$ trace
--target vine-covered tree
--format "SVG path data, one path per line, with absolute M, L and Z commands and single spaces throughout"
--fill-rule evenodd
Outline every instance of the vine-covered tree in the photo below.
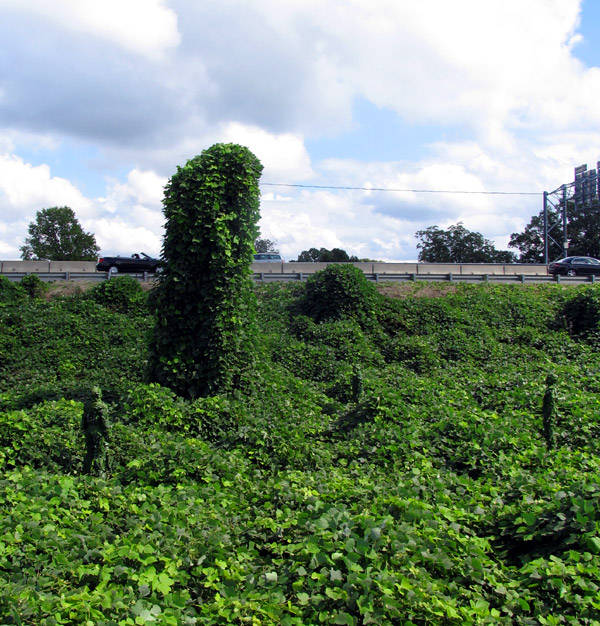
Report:
M 515 262 L 515 254 L 509 251 L 497 250 L 492 242 L 484 238 L 482 234 L 474 231 L 470 231 L 459 222 L 445 230 L 433 225 L 424 230 L 417 231 L 416 236 L 419 241 L 417 245 L 419 261 L 434 263 L 510 263 Z
M 30 223 L 28 229 L 29 236 L 25 239 L 25 243 L 21 248 L 21 257 L 26 260 L 39 259 L 58 261 L 89 261 L 96 260 L 99 250 L 93 234 L 85 232 L 79 223 L 73 210 L 67 206 L 42 209 L 37 212 L 35 221 Z
M 236 144 L 216 144 L 177 169 L 166 188 L 163 202 L 166 221 L 162 252 L 163 270 L 152 298 L 155 321 L 149 360 L 149 378 L 172 389 L 182 396 L 193 398 L 239 387 L 243 373 L 252 362 L 255 333 L 255 298 L 252 286 L 250 268 L 255 241 L 258 235 L 259 201 L 259 179 L 263 166 L 250 150 Z

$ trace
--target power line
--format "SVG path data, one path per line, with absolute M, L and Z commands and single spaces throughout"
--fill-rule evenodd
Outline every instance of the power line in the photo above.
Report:
M 510 195 L 533 196 L 541 196 L 543 192 L 527 192 L 487 191 L 449 190 L 413 189 L 385 188 L 349 186 L 319 185 L 311 185 L 283 183 L 261 182 L 260 185 L 286 187 L 314 189 L 354 190 L 369 191 L 392 192 L 432 193 L 433 194 L 468 194 L 491 195 Z

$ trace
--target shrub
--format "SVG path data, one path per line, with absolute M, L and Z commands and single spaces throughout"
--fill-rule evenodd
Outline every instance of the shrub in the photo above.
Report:
M 169 431 L 180 431 L 185 425 L 186 421 L 184 417 L 185 407 L 183 401 L 175 396 L 171 390 L 156 384 L 136 384 L 129 389 L 120 408 L 121 412 L 121 419 L 127 423 L 135 424 L 140 431 L 156 427 Z
M 227 436 L 227 434 L 235 430 L 239 422 L 239 417 L 236 412 L 236 407 L 226 398 L 222 396 L 213 396 L 211 397 L 199 398 L 190 404 L 187 410 L 188 423 L 191 430 L 199 434 L 203 439 L 214 442 L 219 441 Z
M 23 289 L 19 283 L 12 282 L 4 276 L 0 276 L 0 301 L 7 302 L 12 302 L 22 297 L 25 293 Z
M 600 289 L 593 287 L 586 287 L 566 299 L 559 313 L 560 317 L 565 323 L 570 334 L 575 335 L 583 335 L 600 330 Z
M 0 308 L 0 389 L 23 396 L 41 387 L 47 387 L 48 392 L 52 394 L 52 387 L 64 391 L 66 397 L 71 397 L 68 388 L 80 382 L 99 384 L 104 391 L 107 387 L 122 387 L 121 381 L 129 385 L 141 376 L 146 364 L 148 317 L 143 315 L 127 316 L 97 305 L 93 300 L 80 297 L 50 300 L 27 298 L 21 290 L 19 299 L 10 304 L 4 303 Z
M 191 398 L 209 395 L 240 386 L 243 372 L 253 361 L 256 299 L 252 290 L 250 271 L 254 241 L 258 235 L 259 199 L 258 181 L 263 166 L 247 148 L 233 144 L 216 144 L 178 169 L 165 189 L 164 208 L 166 227 L 163 248 L 164 269 L 152 300 L 155 319 L 148 373 L 150 380 L 171 388 L 178 394 Z
M 89 297 L 94 301 L 114 311 L 124 313 L 139 313 L 144 311 L 146 307 L 147 298 L 139 282 L 131 276 L 120 276 L 103 282 L 93 287 L 89 292 Z
M 47 289 L 47 285 L 36 275 L 32 274 L 29 274 L 22 278 L 20 284 L 21 288 L 25 291 L 30 298 L 38 298 L 43 296 Z
M 27 411 L 9 411 L 0 413 L 0 468 L 3 472 L 11 468 L 27 465 L 37 468 L 44 468 L 56 472 L 68 472 L 77 471 L 81 466 L 84 444 L 80 429 L 82 403 L 64 398 L 53 402 L 45 402 Z
M 373 319 L 378 295 L 373 285 L 369 284 L 363 272 L 352 265 L 335 264 L 310 276 L 306 283 L 305 293 L 299 304 L 301 312 L 311 317 L 316 321 L 333 320 L 348 317 L 354 318 L 362 324 L 366 324 Z
M 379 353 L 369 340 L 369 335 L 362 330 L 359 323 L 353 319 L 334 320 L 325 322 L 317 323 L 307 316 L 300 315 L 293 318 L 290 325 L 291 331 L 298 339 L 319 347 L 327 346 L 333 349 L 336 360 L 342 360 L 350 362 L 381 363 L 382 359 Z

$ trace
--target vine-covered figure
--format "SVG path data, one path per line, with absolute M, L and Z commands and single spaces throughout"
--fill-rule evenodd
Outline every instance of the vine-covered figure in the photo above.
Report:
M 83 412 L 81 424 L 85 439 L 86 449 L 82 470 L 82 474 L 103 473 L 109 473 L 109 463 L 108 450 L 109 438 L 107 414 L 108 408 L 102 399 L 101 389 L 95 385 L 86 396 L 83 402 Z
M 549 374 L 546 379 L 546 390 L 544 395 L 542 404 L 543 434 L 548 450 L 552 449 L 554 445 L 553 418 L 554 414 L 554 386 L 557 381 L 557 377 L 553 374 Z
M 359 402 L 363 392 L 363 378 L 361 369 L 359 365 L 354 365 L 353 370 L 351 381 L 352 397 L 352 401 L 356 403 Z

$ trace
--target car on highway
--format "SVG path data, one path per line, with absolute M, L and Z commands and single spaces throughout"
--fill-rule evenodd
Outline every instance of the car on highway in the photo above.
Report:
M 254 257 L 253 262 L 283 262 L 282 257 L 277 253 L 257 253 L 253 255 Z
M 142 252 L 139 254 L 135 253 L 129 257 L 123 257 L 119 256 L 113 257 L 100 257 L 96 266 L 96 271 L 106 271 L 112 273 L 156 273 L 160 268 L 160 260 L 152 257 Z
M 579 276 L 600 275 L 600 260 L 592 257 L 575 256 L 568 257 L 552 262 L 548 266 L 548 272 L 553 275 Z

